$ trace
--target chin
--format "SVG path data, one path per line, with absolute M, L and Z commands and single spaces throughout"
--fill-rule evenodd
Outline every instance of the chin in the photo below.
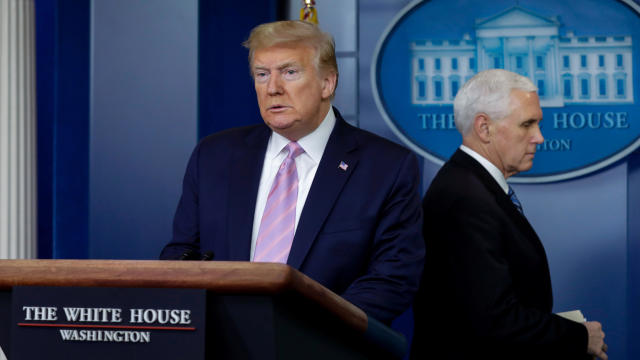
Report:
M 527 171 L 531 169 L 533 165 L 533 163 L 531 163 L 529 164 L 524 166 L 519 169 L 519 172 L 523 172 Z
M 288 128 L 292 126 L 294 122 L 295 121 L 287 117 L 270 117 L 272 118 L 267 118 L 265 121 L 268 126 L 272 128 L 279 129 L 284 129 Z

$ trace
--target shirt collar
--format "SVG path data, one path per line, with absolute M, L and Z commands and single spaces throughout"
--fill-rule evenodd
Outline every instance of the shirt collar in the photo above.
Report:
M 306 154 L 317 163 L 319 163 L 322 157 L 325 148 L 336 121 L 336 118 L 332 107 L 330 107 L 328 113 L 318 127 L 312 132 L 303 137 L 296 142 L 303 148 Z M 267 149 L 266 157 L 273 159 L 279 154 L 290 141 L 290 140 L 279 134 L 273 131 Z
M 461 145 L 460 149 L 480 163 L 489 173 L 496 181 L 507 195 L 509 187 L 505 178 L 501 171 L 493 164 L 481 155 L 465 145 Z

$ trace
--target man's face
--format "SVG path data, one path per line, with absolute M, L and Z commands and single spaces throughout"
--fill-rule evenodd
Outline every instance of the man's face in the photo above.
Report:
M 506 118 L 491 123 L 491 143 L 497 164 L 495 164 L 504 174 L 505 178 L 530 169 L 533 164 L 533 160 L 537 145 L 542 143 L 544 139 L 540 130 L 540 125 L 543 115 L 539 102 L 539 96 L 534 92 L 528 92 L 520 90 L 512 90 L 510 106 L 511 112 Z
M 293 141 L 297 140 L 315 130 L 325 117 L 329 109 L 331 96 L 335 83 L 335 74 L 320 75 L 314 64 L 314 49 L 308 46 L 296 44 L 289 45 L 279 45 L 267 48 L 256 50 L 253 57 L 252 69 L 258 102 L 262 118 L 271 129 Z

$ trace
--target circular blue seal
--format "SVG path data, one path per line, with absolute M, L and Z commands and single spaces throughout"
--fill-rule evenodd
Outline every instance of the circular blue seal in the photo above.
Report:
M 523 0 L 514 5 L 512 0 L 433 0 L 412 2 L 395 17 L 381 38 L 374 54 L 371 78 L 376 104 L 392 130 L 411 148 L 424 157 L 441 165 L 463 141 L 455 127 L 452 104 L 458 89 L 477 72 L 493 68 L 506 69 L 530 78 L 538 88 L 543 112 L 542 131 L 545 141 L 539 146 L 532 169 L 509 179 L 515 182 L 545 182 L 563 180 L 593 172 L 625 157 L 640 145 L 640 109 L 635 100 L 640 87 L 640 6 L 631 0 L 584 0 L 579 3 L 567 1 Z

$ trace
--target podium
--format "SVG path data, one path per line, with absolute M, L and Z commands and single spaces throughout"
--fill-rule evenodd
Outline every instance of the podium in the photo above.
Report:
M 199 341 L 188 341 L 181 345 L 185 349 L 203 347 L 200 352 L 205 359 L 397 359 L 404 357 L 408 345 L 403 336 L 366 315 L 363 311 L 300 272 L 284 264 L 209 261 L 65 260 L 0 260 L 0 345 L 10 360 L 27 345 L 15 345 L 21 341 L 15 334 L 27 326 L 36 326 L 61 329 L 59 333 L 81 331 L 76 329 L 63 330 L 62 327 L 105 328 L 123 327 L 125 312 L 104 307 L 84 314 L 88 325 L 75 325 L 45 322 L 72 313 L 50 306 L 29 311 L 31 303 L 47 304 L 53 301 L 46 298 L 51 290 L 63 302 L 77 301 L 77 293 L 103 291 L 99 295 L 100 300 L 123 303 L 141 301 L 138 295 L 116 295 L 111 289 L 143 289 L 141 297 L 147 296 L 145 291 L 153 291 L 152 298 L 173 291 L 196 291 L 187 295 L 202 301 L 204 311 L 180 315 L 179 310 L 166 310 L 166 324 L 173 320 L 179 325 L 188 321 L 201 322 Z M 95 358 L 100 352 L 99 347 L 113 345 L 104 342 L 101 333 L 97 342 L 95 332 L 103 330 L 82 330 L 94 332 L 93 337 L 81 342 L 66 342 L 64 346 L 86 346 L 91 343 L 96 352 L 87 358 Z M 172 343 L 171 336 L 181 336 L 176 330 L 194 330 L 190 327 L 174 327 L 162 334 L 164 340 L 156 342 L 166 345 Z M 131 355 L 127 353 L 128 345 L 119 345 L 119 359 L 144 359 L 144 351 Z M 163 315 L 155 310 L 145 310 L 144 319 L 156 324 Z M 131 310 L 131 317 L 142 323 L 143 309 Z M 16 314 L 20 314 L 22 320 L 44 320 L 38 323 L 17 323 Z M 95 324 L 95 321 L 117 321 L 113 325 Z M 161 329 L 157 326 L 138 326 L 137 329 Z M 62 342 L 57 335 L 53 341 Z

